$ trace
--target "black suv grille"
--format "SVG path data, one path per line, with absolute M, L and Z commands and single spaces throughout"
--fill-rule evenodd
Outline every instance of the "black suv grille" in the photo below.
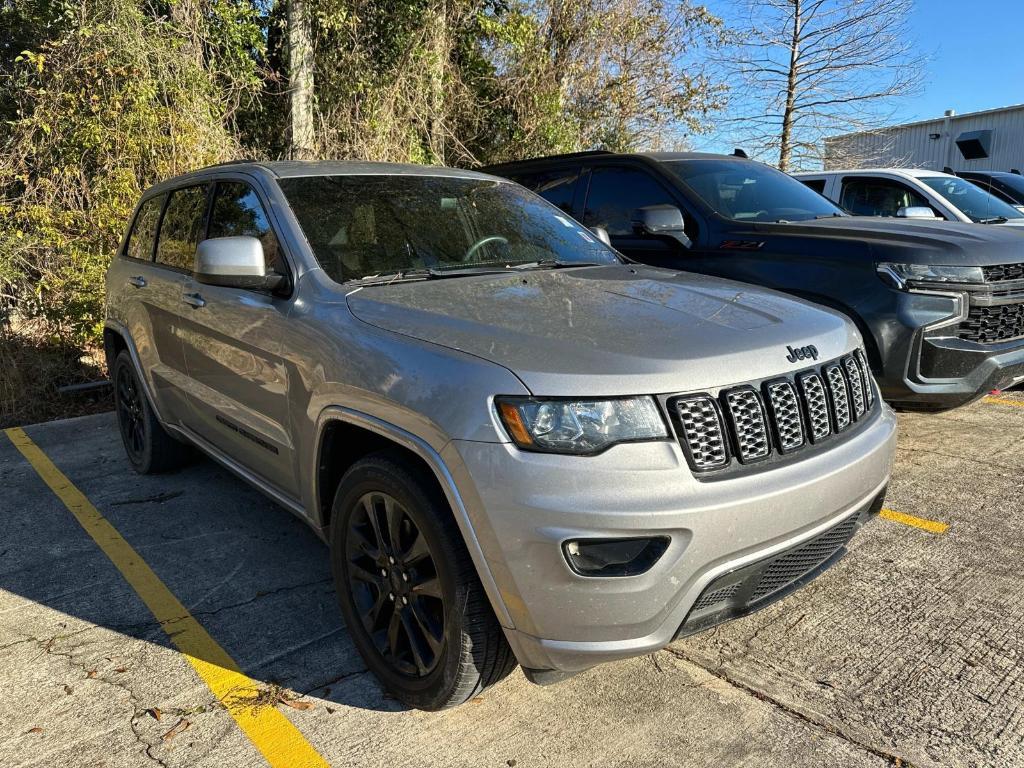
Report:
M 982 267 L 984 277 L 987 282 L 997 282 L 1024 279 L 1024 263 L 1010 264 Z
M 990 306 L 974 306 L 970 307 L 967 319 L 960 324 L 958 336 L 962 339 L 982 343 L 992 343 L 1024 338 L 1024 303 L 1016 303 Z
M 827 363 L 820 368 L 801 372 L 790 378 L 769 380 L 758 386 L 749 385 L 723 390 L 717 398 L 705 393 L 685 395 L 670 399 L 669 404 L 682 446 L 692 469 L 699 473 L 727 468 L 735 460 L 744 465 L 770 457 L 774 453 L 789 454 L 844 430 L 865 417 L 873 408 L 875 397 L 870 371 L 864 353 L 858 349 L 855 353 Z

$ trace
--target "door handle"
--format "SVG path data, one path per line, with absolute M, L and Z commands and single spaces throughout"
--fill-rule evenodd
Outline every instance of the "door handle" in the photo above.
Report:
M 195 308 L 200 308 L 205 306 L 206 304 L 205 300 L 197 293 L 183 294 L 182 300 L 187 304 Z
M 137 288 L 142 288 L 146 286 L 146 279 L 142 276 L 132 276 L 127 279 L 128 284 Z

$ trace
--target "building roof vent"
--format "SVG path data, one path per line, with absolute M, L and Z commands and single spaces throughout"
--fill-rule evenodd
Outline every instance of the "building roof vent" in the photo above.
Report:
M 955 142 L 965 160 L 985 159 L 989 157 L 991 142 L 992 130 L 978 130 L 961 133 L 957 138 Z

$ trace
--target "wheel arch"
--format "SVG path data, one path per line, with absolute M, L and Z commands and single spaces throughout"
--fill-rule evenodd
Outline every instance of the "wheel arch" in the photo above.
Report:
M 337 484 L 350 466 L 364 456 L 383 450 L 395 450 L 419 465 L 434 479 L 447 501 L 489 600 L 501 625 L 508 628 L 513 628 L 512 620 L 488 565 L 465 504 L 452 475 L 439 452 L 423 439 L 404 429 L 374 416 L 341 406 L 331 406 L 323 410 L 317 420 L 313 498 L 317 523 L 325 537 L 329 540 L 330 513 Z M 346 438 L 360 440 L 358 447 L 345 444 Z

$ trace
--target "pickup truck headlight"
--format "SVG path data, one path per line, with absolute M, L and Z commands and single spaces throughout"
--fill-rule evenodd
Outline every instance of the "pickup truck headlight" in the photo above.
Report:
M 652 397 L 635 397 L 593 400 L 542 399 L 522 397 L 502 397 L 496 399 L 496 406 L 503 424 L 517 446 L 523 450 L 578 455 L 590 455 L 598 453 L 617 443 L 666 439 L 669 431 L 655 402 Z
M 974 266 L 953 266 L 918 264 L 878 263 L 877 268 L 878 274 L 887 282 L 900 289 L 905 289 L 910 284 L 936 284 L 951 283 L 960 284 L 985 283 L 985 278 L 982 268 Z

